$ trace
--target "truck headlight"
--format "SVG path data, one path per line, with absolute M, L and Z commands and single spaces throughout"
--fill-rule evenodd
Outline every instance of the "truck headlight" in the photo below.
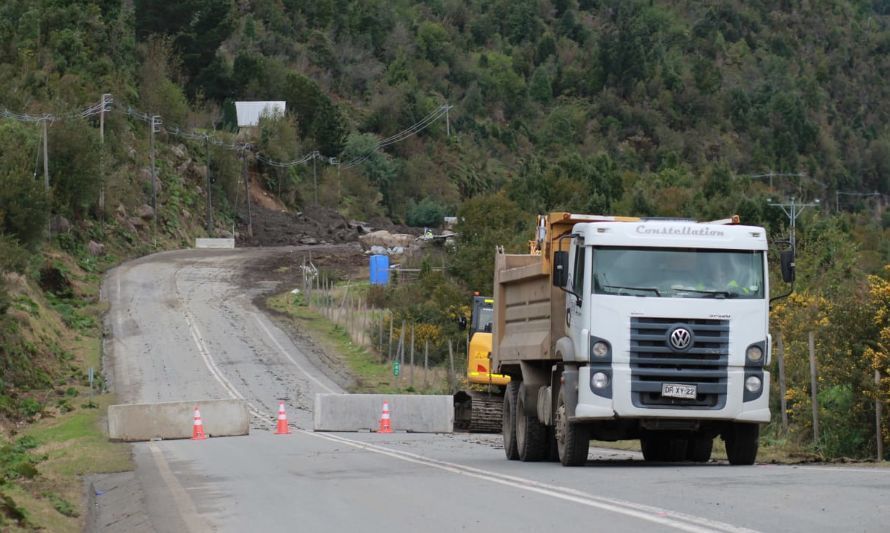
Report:
M 754 393 L 759 392 L 762 386 L 762 380 L 757 376 L 749 376 L 745 381 L 745 387 L 749 392 Z
M 591 378 L 592 386 L 596 389 L 603 389 L 609 386 L 609 377 L 606 373 L 600 372 L 595 372 Z
M 599 358 L 603 358 L 607 356 L 609 352 L 609 347 L 604 341 L 598 341 L 593 344 L 592 348 L 592 352 L 594 356 Z
M 752 345 L 747 348 L 746 353 L 747 360 L 753 363 L 761 363 L 763 356 L 763 350 L 757 345 Z

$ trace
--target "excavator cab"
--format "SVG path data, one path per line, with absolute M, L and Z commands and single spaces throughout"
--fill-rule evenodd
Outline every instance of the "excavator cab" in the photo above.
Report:
M 510 382 L 510 376 L 490 373 L 490 358 L 492 343 L 493 297 L 477 296 L 473 297 L 473 303 L 467 366 L 467 379 L 470 384 L 504 386 Z
M 503 395 L 503 389 L 510 381 L 510 376 L 491 373 L 492 326 L 493 316 L 493 298 L 475 295 L 473 299 L 472 315 L 469 325 L 470 337 L 467 358 L 467 372 L 468 390 L 455 392 L 455 429 L 472 432 L 489 433 L 501 432 L 501 422 Z M 466 328 L 467 324 L 463 321 L 462 328 Z

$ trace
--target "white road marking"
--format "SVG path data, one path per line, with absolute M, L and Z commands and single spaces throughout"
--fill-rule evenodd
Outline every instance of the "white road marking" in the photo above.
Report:
M 835 467 L 824 467 L 802 466 L 797 466 L 796 469 L 801 470 L 807 470 L 824 471 L 840 473 L 852 472 L 855 473 L 867 473 L 890 474 L 890 469 L 877 467 L 873 469 L 859 468 Z
M 337 392 L 325 384 L 307 371 L 304 367 L 297 363 L 277 341 L 269 329 L 265 326 L 256 313 L 253 313 L 253 317 L 257 323 L 263 330 L 271 340 L 278 350 L 302 373 L 322 388 L 330 393 L 337 393 Z
M 200 517 L 190 497 L 171 470 L 159 447 L 153 442 L 149 442 L 148 446 L 160 474 L 171 493 L 172 498 L 179 512 L 179 515 L 185 523 L 188 531 L 195 533 L 209 531 L 211 530 Z
M 628 516 L 684 531 L 695 532 L 704 532 L 719 531 L 730 533 L 752 533 L 754 530 L 679 512 L 618 499 L 597 496 L 573 489 L 539 482 L 529 479 L 499 473 L 435 459 L 423 456 L 350 439 L 338 435 L 315 433 L 298 429 L 303 434 L 344 444 L 404 461 L 422 465 L 503 485 Z
M 199 331 L 187 311 L 184 311 L 185 317 L 190 330 L 191 335 L 206 366 L 214 377 L 226 390 L 233 399 L 245 400 L 244 396 L 229 382 L 217 367 Z M 263 418 L 268 418 L 259 411 L 249 402 L 247 402 L 250 411 L 256 416 Z

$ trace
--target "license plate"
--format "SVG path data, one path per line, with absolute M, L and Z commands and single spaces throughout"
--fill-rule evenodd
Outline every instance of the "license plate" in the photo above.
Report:
M 662 386 L 662 397 L 669 397 L 685 399 L 696 399 L 697 394 L 696 385 L 672 384 L 664 383 Z

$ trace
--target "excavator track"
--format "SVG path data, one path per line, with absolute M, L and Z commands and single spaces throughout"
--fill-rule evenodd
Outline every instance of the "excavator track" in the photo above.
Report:
M 472 433 L 501 433 L 502 427 L 503 395 L 472 391 L 460 391 L 454 395 L 455 415 L 454 427 L 456 431 L 464 431 Z

